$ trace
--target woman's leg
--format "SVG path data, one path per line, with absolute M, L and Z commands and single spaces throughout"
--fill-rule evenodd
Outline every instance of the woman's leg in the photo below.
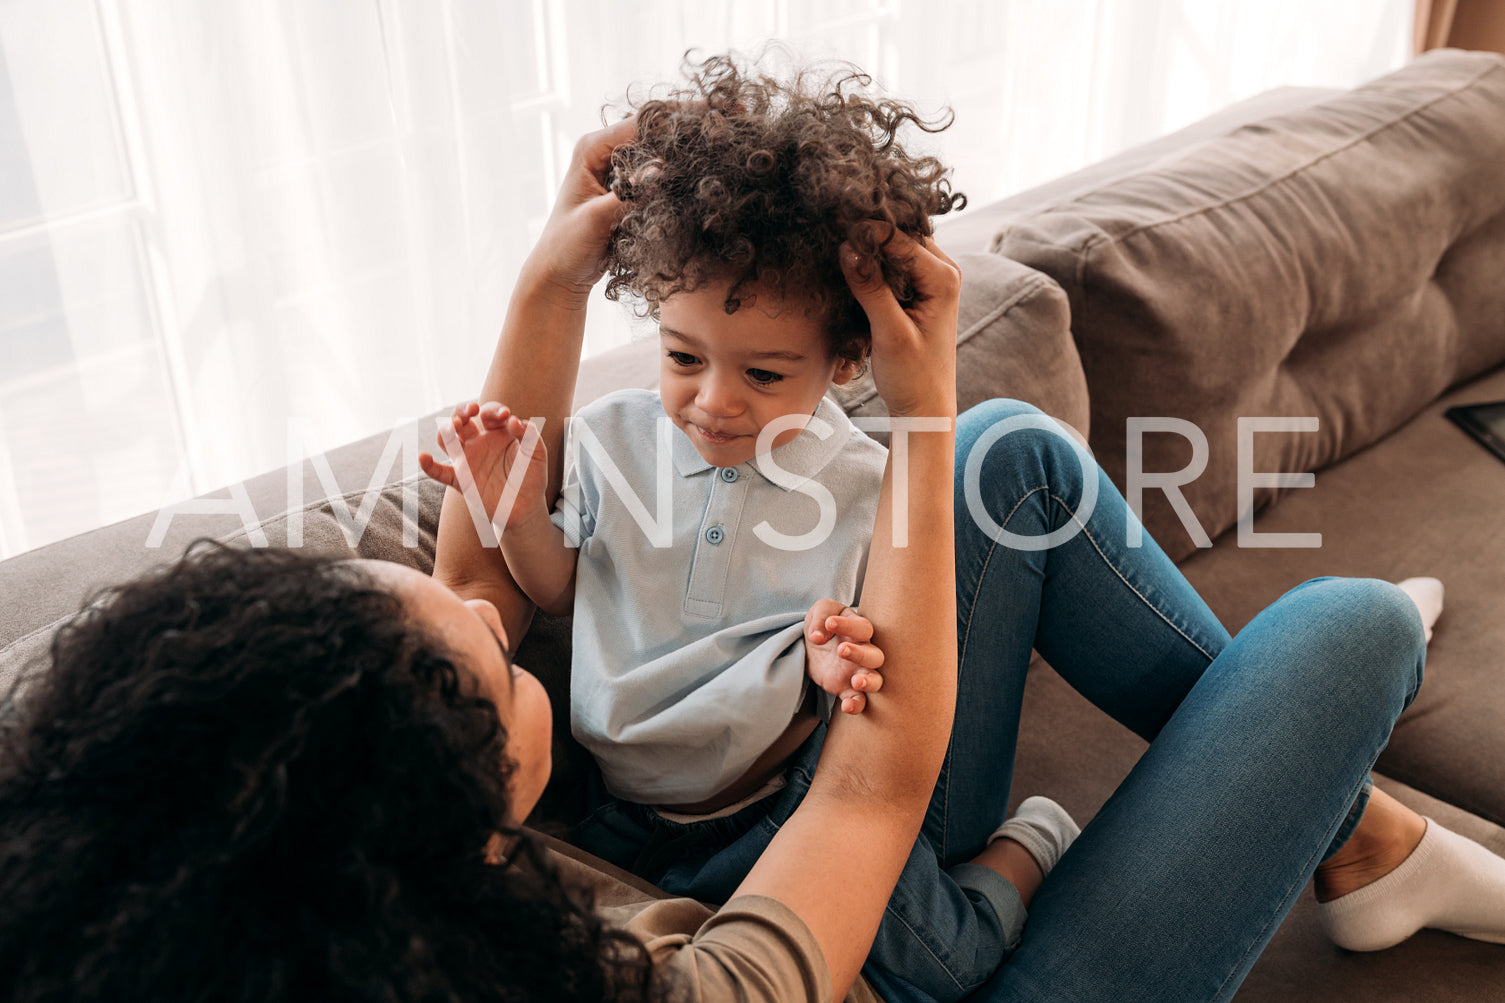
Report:
M 1225 629 L 1180 572 L 1147 535 L 1139 548 L 1126 545 L 1127 530 L 1134 518 L 1119 492 L 1089 454 L 1035 407 L 1016 401 L 992 400 L 961 416 L 957 430 L 956 553 L 958 587 L 959 697 L 951 744 L 924 831 L 947 866 L 973 858 L 1003 819 L 1008 803 L 1025 676 L 1032 649 L 1037 649 L 1064 678 L 1101 709 L 1148 740 L 1154 737 L 1229 639 Z
M 1354 824 L 1352 806 L 1396 719 L 1419 688 L 1425 649 L 1415 606 L 1394 586 L 1371 580 L 1320 579 L 1295 588 L 1254 619 L 1221 653 L 1037 894 L 1021 945 L 978 999 L 1227 999 L 1233 993 L 1340 832 Z
M 867 974 L 886 1000 L 950 998 L 984 980 L 1017 939 L 1024 908 L 1013 888 L 988 869 L 970 864 L 1006 814 L 1026 669 L 1034 646 L 1102 708 L 1149 738 L 1160 728 L 1229 637 L 1177 569 L 1150 540 L 1138 549 L 1123 546 L 1129 511 L 1116 489 L 1092 459 L 1036 408 L 1016 401 L 993 401 L 965 413 L 958 423 L 956 509 L 959 664 L 958 707 L 950 746 L 924 828 L 878 934 Z M 1000 541 L 993 526 L 1026 539 L 1060 538 L 1053 548 L 1023 549 Z M 1097 497 L 1090 513 L 1079 503 L 1085 491 Z

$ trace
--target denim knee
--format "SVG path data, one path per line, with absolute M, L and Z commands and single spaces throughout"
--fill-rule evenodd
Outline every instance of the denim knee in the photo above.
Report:
M 1068 475 L 1072 481 L 1080 481 L 1082 472 L 1096 469 L 1095 460 L 1085 446 L 1081 445 L 1064 426 L 1030 403 L 1012 399 L 991 399 L 977 405 L 963 413 L 957 420 L 956 437 L 957 472 L 960 477 L 966 471 L 969 460 L 980 464 L 985 459 L 989 468 L 1010 458 L 1024 460 L 1029 468 L 1047 475 Z M 979 450 L 981 455 L 972 457 Z
M 1074 439 L 1069 431 L 1030 403 L 1008 399 L 992 399 L 970 409 L 958 418 L 956 441 L 956 500 L 958 514 L 970 511 L 980 531 L 992 538 L 1017 501 L 1039 491 L 1053 525 L 1069 522 L 1078 512 L 1086 520 L 1100 490 L 1100 471 L 1089 451 Z M 1050 549 L 1048 542 L 1037 549 Z
M 1285 596 L 1312 605 L 1309 615 L 1341 632 L 1345 647 L 1359 646 L 1369 656 L 1357 661 L 1349 671 L 1370 671 L 1375 689 L 1386 690 L 1398 685 L 1403 694 L 1402 708 L 1410 705 L 1422 683 L 1426 650 L 1425 634 L 1419 610 L 1409 596 L 1393 583 L 1373 578 L 1322 577 L 1309 580 L 1288 592 Z
M 1037 407 L 1027 402 L 1008 398 L 994 398 L 979 403 L 961 414 L 957 420 L 957 444 L 959 452 L 964 444 L 969 447 L 989 428 L 999 422 L 1023 415 L 1045 415 Z

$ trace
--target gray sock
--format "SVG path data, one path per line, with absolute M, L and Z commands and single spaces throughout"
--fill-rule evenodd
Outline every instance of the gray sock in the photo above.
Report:
M 1057 803 L 1043 796 L 1032 796 L 1021 803 L 1015 814 L 996 830 L 990 838 L 989 843 L 1001 838 L 1013 839 L 1024 847 L 1035 861 L 1043 874 L 1048 874 L 1081 831 L 1068 813 Z

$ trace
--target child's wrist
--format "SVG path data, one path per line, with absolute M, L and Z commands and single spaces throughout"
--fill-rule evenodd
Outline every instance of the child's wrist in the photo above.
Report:
M 519 507 L 519 513 L 508 529 L 521 535 L 530 536 L 538 536 L 544 534 L 552 527 L 551 513 L 541 496 L 532 502 L 519 498 L 516 503 Z

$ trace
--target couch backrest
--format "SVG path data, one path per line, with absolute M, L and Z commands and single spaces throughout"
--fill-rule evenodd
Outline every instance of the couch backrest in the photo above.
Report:
M 1100 461 L 1122 488 L 1130 470 L 1128 418 L 1165 415 L 1194 423 L 1208 440 L 1207 469 L 1181 489 L 1206 534 L 1212 537 L 1238 520 L 1239 417 L 1315 417 L 1318 430 L 1252 434 L 1251 472 L 1315 471 L 1372 443 L 1405 422 L 1447 388 L 1505 360 L 1505 57 L 1441 50 L 1355 90 L 1302 100 L 1298 109 L 1259 119 L 1094 186 L 1055 185 L 1067 195 L 1013 215 L 991 244 L 993 250 L 1044 272 L 1063 287 L 1091 398 L 1091 444 Z M 1197 541 L 1162 492 L 1149 491 L 1142 511 L 1148 529 L 1176 559 L 1192 551 Z M 1172 472 L 1193 460 L 1192 443 L 1177 433 L 1145 434 L 1141 471 Z M 1273 500 L 1282 489 L 1261 486 L 1251 493 L 1255 509 Z

